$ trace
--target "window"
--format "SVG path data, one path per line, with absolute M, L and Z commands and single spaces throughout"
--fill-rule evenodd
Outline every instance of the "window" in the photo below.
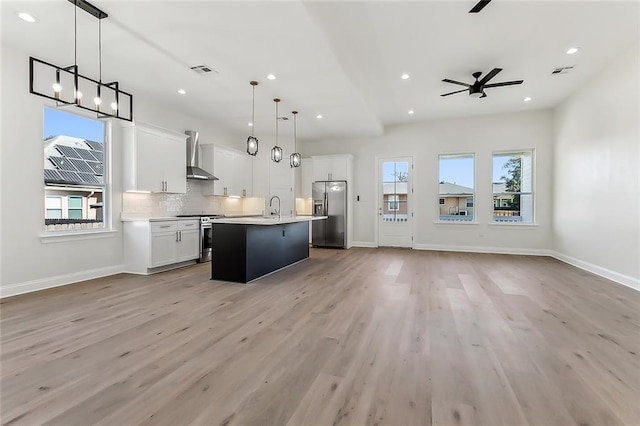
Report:
M 393 211 L 398 211 L 399 209 L 399 195 L 395 194 L 393 194 L 388 196 L 388 210 Z
M 83 198 L 78 196 L 68 196 L 68 218 L 73 219 L 83 219 Z
M 58 219 L 62 218 L 62 197 L 56 197 L 48 196 L 45 200 L 46 215 L 46 219 Z
M 44 218 L 46 230 L 68 230 L 104 228 L 105 184 L 106 159 L 105 154 L 105 126 L 104 122 L 54 109 L 44 108 L 43 133 L 45 206 Z
M 474 154 L 460 154 L 456 155 L 439 155 L 439 220 L 451 222 L 469 222 L 474 220 Z
M 410 163 L 407 161 L 384 161 L 382 164 L 382 194 L 383 192 L 381 219 L 384 222 L 407 222 L 409 217 L 408 212 L 409 176 Z
M 533 223 L 533 151 L 528 151 L 493 153 L 493 222 Z

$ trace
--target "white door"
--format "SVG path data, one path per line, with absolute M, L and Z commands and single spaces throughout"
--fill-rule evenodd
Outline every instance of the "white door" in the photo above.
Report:
M 378 245 L 390 247 L 413 247 L 413 226 L 412 197 L 413 193 L 412 180 L 413 163 L 411 157 L 379 158 L 378 171 L 379 180 L 378 201 Z

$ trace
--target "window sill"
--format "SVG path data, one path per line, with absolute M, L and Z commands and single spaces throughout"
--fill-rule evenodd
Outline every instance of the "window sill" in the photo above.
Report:
M 40 234 L 39 236 L 41 243 L 45 244 L 84 240 L 104 238 L 113 238 L 118 231 L 102 229 L 103 230 L 89 230 L 67 231 L 50 231 L 45 234 Z
M 435 221 L 434 224 L 439 225 L 479 225 L 479 223 L 474 221 Z
M 531 228 L 535 228 L 539 227 L 539 224 L 535 223 L 525 223 L 513 222 L 509 222 L 501 223 L 493 222 L 488 224 L 489 227 L 498 227 L 496 228 L 505 227 L 514 227 Z

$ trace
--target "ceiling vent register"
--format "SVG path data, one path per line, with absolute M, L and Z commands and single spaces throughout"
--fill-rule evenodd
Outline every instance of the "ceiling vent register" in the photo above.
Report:
M 190 69 L 197 73 L 202 75 L 207 74 L 219 74 L 216 70 L 209 66 L 204 64 L 200 65 L 190 67 Z

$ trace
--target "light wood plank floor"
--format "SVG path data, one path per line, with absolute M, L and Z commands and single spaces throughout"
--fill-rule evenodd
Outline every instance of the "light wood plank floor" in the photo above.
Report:
M 248 285 L 209 281 L 209 263 L 147 277 L 119 275 L 4 300 L 1 306 L 1 419 L 3 424 L 108 425 L 150 424 L 255 425 L 597 425 L 640 424 L 640 293 L 548 258 L 383 249 L 312 250 L 310 260 Z

